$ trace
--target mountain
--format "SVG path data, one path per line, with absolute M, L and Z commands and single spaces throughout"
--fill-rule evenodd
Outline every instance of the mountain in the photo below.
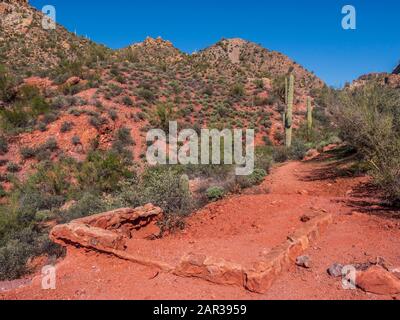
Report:
M 66 61 L 75 61 L 95 55 L 104 54 L 108 49 L 94 43 L 85 38 L 79 37 L 57 24 L 55 30 L 45 30 L 42 26 L 43 13 L 30 6 L 27 0 L 3 0 L 0 4 L 0 62 L 7 65 L 13 72 L 21 76 L 48 70 L 53 68 Z
M 232 39 L 223 39 L 216 44 L 194 55 L 195 62 L 204 66 L 210 73 L 217 74 L 223 74 L 226 76 L 234 77 L 240 75 L 256 78 L 273 78 L 286 75 L 290 72 L 294 74 L 297 80 L 297 87 L 310 89 L 323 86 L 323 82 L 310 72 L 286 56 L 278 52 L 266 49 L 254 43 L 237 38 Z
M 299 127 L 305 121 L 306 98 L 325 85 L 323 81 L 300 65 L 281 53 L 268 50 L 254 43 L 240 39 L 225 39 L 199 52 L 189 55 L 174 47 L 170 40 L 148 38 L 141 42 L 119 50 L 112 50 L 75 35 L 59 25 L 52 31 L 44 30 L 41 26 L 42 13 L 31 7 L 26 1 L 8 0 L 0 3 L 1 26 L 0 33 L 0 47 L 3 62 L 19 83 L 39 87 L 44 100 L 20 101 L 22 97 L 32 97 L 32 90 L 28 88 L 16 95 L 17 101 L 10 101 L 9 97 L 0 103 L 4 109 L 2 123 L 8 143 L 8 151 L 0 159 L 20 163 L 24 174 L 32 165 L 32 155 L 27 162 L 21 150 L 42 150 L 50 136 L 55 139 L 58 147 L 50 156 L 54 160 L 65 155 L 83 160 L 94 144 L 101 149 L 109 149 L 122 144 L 118 140 L 119 132 L 129 130 L 135 143 L 126 146 L 138 162 L 143 158 L 146 147 L 145 134 L 151 128 L 164 127 L 168 120 L 177 120 L 181 128 L 255 128 L 257 145 L 280 144 L 283 138 L 282 115 L 284 108 L 284 78 L 291 72 L 295 77 L 294 128 Z M 0 167 L 0 174 L 6 174 L 6 167 Z
M 394 69 L 393 74 L 400 74 L 400 64 Z
M 184 59 L 186 55 L 176 48 L 173 45 L 170 41 L 166 41 L 159 37 L 156 39 L 148 37 L 142 42 L 138 43 L 132 45 L 127 48 L 121 49 L 117 53 L 120 57 L 125 58 L 131 62 L 138 63 L 145 65 L 156 65 L 160 66 L 169 65 L 173 64 Z
M 376 84 L 381 85 L 388 86 L 395 89 L 400 89 L 400 74 L 392 73 L 372 73 L 364 75 L 361 76 L 352 83 L 349 87 L 351 88 L 355 88 L 364 86 L 368 84 Z

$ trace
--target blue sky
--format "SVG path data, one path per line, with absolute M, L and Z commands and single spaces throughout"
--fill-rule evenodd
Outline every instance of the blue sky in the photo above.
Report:
M 248 0 L 244 1 L 230 0 L 166 0 L 160 1 L 116 0 L 110 1 L 80 0 L 30 0 L 31 4 L 39 9 L 48 4 L 55 5 L 57 12 L 57 21 L 71 31 L 76 30 L 79 35 L 86 35 L 96 42 L 102 43 L 112 48 L 121 48 L 133 43 L 142 41 L 146 36 L 162 37 L 173 42 L 176 47 L 188 53 L 201 49 L 213 44 L 222 38 L 240 37 L 258 43 L 267 48 L 282 52 L 315 73 L 330 85 L 339 86 L 368 72 L 391 72 L 400 60 L 400 1 L 396 0 L 273 0 Z M 357 11 L 357 30 L 343 30 L 341 26 L 342 7 L 347 4 L 353 5 Z

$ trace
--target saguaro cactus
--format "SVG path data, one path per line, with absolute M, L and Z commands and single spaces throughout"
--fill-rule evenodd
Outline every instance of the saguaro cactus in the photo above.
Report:
M 289 78 L 288 92 L 287 95 L 287 107 L 285 119 L 285 138 L 286 143 L 285 143 L 287 148 L 290 148 L 292 144 L 292 133 L 293 117 L 293 113 L 294 91 L 294 76 L 292 73 Z
M 311 99 L 310 97 L 307 97 L 307 125 L 309 138 L 311 133 L 313 125 L 313 112 L 312 108 Z
M 189 178 L 186 174 L 184 174 L 180 177 L 179 186 L 181 191 L 183 195 L 188 196 L 190 195 L 190 191 Z

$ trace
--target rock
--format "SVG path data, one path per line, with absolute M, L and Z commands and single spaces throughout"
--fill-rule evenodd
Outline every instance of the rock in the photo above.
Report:
M 330 276 L 337 278 L 342 276 L 343 265 L 336 263 L 329 267 L 329 269 L 327 271 Z
M 302 196 L 308 195 L 308 191 L 306 190 L 299 190 L 298 193 L 300 195 L 304 195 Z
M 305 161 L 309 161 L 314 159 L 320 155 L 320 154 L 316 149 L 312 149 L 310 150 L 309 150 L 303 160 Z
M 59 225 L 53 228 L 50 234 L 50 237 L 53 242 L 61 244 L 69 243 L 73 243 L 83 247 L 101 250 L 109 249 L 124 250 L 126 245 L 125 237 L 116 233 L 102 229 L 93 227 L 86 225 L 73 222 L 65 225 Z
M 67 80 L 65 84 L 71 86 L 79 84 L 81 80 L 80 78 L 75 76 L 76 77 L 72 77 Z
M 245 280 L 245 274 L 241 266 L 227 261 L 223 259 L 218 259 L 199 254 L 190 253 L 184 257 L 174 271 L 174 274 L 180 276 L 200 278 L 214 283 L 226 285 L 233 285 L 244 286 Z
M 152 224 L 158 218 L 162 215 L 162 210 L 150 204 L 145 206 L 133 209 L 129 208 L 120 209 L 75 220 L 67 224 L 55 226 L 50 233 L 50 239 L 54 242 L 63 245 L 68 245 L 72 244 L 88 248 L 106 251 L 110 249 L 115 250 L 124 250 L 126 246 L 126 238 L 131 237 L 132 233 L 136 232 L 144 227 Z M 151 232 L 157 232 L 152 227 Z
M 377 257 L 376 260 L 376 265 L 378 265 L 384 268 L 385 270 L 390 271 L 391 267 L 390 263 L 385 260 L 385 258 L 381 257 Z
M 391 272 L 391 273 L 399 279 L 400 279 L 400 268 L 394 268 L 396 269 L 392 269 Z
M 62 211 L 67 211 L 72 208 L 72 207 L 76 205 L 77 202 L 74 200 L 72 200 L 67 202 L 59 209 Z
M 311 259 L 307 256 L 301 256 L 296 259 L 296 265 L 300 267 L 306 268 L 307 269 L 311 268 Z
M 386 270 L 380 266 L 371 266 L 368 270 L 359 272 L 357 273 L 356 282 L 357 286 L 364 291 L 375 294 L 384 295 L 395 295 L 400 293 L 400 280 L 392 273 Z
M 329 144 L 329 145 L 324 147 L 323 150 L 324 153 L 327 152 L 334 150 L 336 148 L 337 148 L 338 145 L 336 144 Z

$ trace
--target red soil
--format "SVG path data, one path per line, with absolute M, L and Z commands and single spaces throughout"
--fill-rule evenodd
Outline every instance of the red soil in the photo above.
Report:
M 246 265 L 286 239 L 288 235 L 301 225 L 300 217 L 304 215 L 312 216 L 324 212 L 334 214 L 334 222 L 322 236 L 305 252 L 312 260 L 311 270 L 292 266 L 288 272 L 282 273 L 266 294 L 262 295 L 251 293 L 239 287 L 217 285 L 200 279 L 183 278 L 102 254 L 69 247 L 67 257 L 57 265 L 57 290 L 45 291 L 40 288 L 40 276 L 36 277 L 31 284 L 0 295 L 4 299 L 392 299 L 393 297 L 367 294 L 359 290 L 343 290 L 341 280 L 330 277 L 325 270 L 334 263 L 351 264 L 373 261 L 382 256 L 395 267 L 400 267 L 400 221 L 395 219 L 398 213 L 387 211 L 376 204 L 377 200 L 371 196 L 372 191 L 367 188 L 369 179 L 365 177 L 352 178 L 340 176 L 343 171 L 343 163 L 329 159 L 319 160 L 311 162 L 291 162 L 275 168 L 262 186 L 253 190 L 252 194 L 237 196 L 209 205 L 188 219 L 186 230 L 157 241 L 131 240 L 127 251 L 145 254 L 167 262 L 173 263 L 186 252 L 198 252 Z

